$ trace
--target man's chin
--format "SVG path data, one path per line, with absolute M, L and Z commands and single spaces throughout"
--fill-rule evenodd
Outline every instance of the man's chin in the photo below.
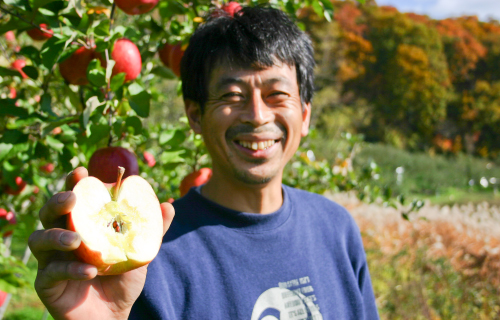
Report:
M 270 182 L 275 176 L 275 174 L 264 174 L 266 175 L 259 174 L 255 174 L 246 170 L 236 170 L 235 175 L 236 178 L 240 181 L 246 184 L 251 185 L 264 185 Z

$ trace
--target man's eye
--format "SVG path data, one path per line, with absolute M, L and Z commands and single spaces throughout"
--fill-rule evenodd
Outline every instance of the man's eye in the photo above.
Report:
M 222 96 L 223 99 L 234 101 L 239 101 L 243 99 L 243 97 L 241 93 L 235 92 L 229 92 L 231 93 L 227 93 Z

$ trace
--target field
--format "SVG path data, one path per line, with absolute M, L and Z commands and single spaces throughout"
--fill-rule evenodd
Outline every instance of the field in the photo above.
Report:
M 427 204 L 417 213 L 410 214 L 410 222 L 402 219 L 400 210 L 361 203 L 353 196 L 340 194 L 329 196 L 347 207 L 357 222 L 362 234 L 380 315 L 384 319 L 500 319 L 500 208 L 487 203 L 447 206 L 439 206 Z

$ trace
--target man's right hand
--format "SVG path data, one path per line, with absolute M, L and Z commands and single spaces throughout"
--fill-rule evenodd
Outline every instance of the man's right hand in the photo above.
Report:
M 64 229 L 66 225 L 66 216 L 72 209 L 75 204 L 76 198 L 72 190 L 55 194 L 43 207 L 40 211 L 40 220 L 45 229 L 36 231 L 30 236 L 29 247 L 38 261 L 38 271 L 35 283 L 35 288 L 41 300 L 55 319 L 127 319 L 133 304 L 143 289 L 147 272 L 147 265 L 120 275 L 110 276 L 97 276 L 97 267 L 77 261 L 72 251 L 79 247 L 81 240 L 78 234 Z M 78 166 L 66 179 L 66 190 L 71 190 L 79 180 L 88 176 L 87 169 Z M 170 203 L 161 203 L 165 234 L 174 216 L 174 210 Z

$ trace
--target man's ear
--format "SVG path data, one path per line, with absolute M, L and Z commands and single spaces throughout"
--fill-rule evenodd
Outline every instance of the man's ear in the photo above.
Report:
M 306 104 L 305 104 L 302 111 L 303 113 L 302 118 L 303 116 L 303 119 L 301 131 L 301 136 L 303 137 L 307 136 L 307 135 L 309 131 L 310 118 L 311 114 L 311 104 L 310 102 Z
M 191 128 L 192 128 L 195 133 L 200 134 L 201 134 L 201 109 L 198 103 L 195 102 L 187 99 L 188 100 L 184 100 L 185 107 L 185 111 Z

